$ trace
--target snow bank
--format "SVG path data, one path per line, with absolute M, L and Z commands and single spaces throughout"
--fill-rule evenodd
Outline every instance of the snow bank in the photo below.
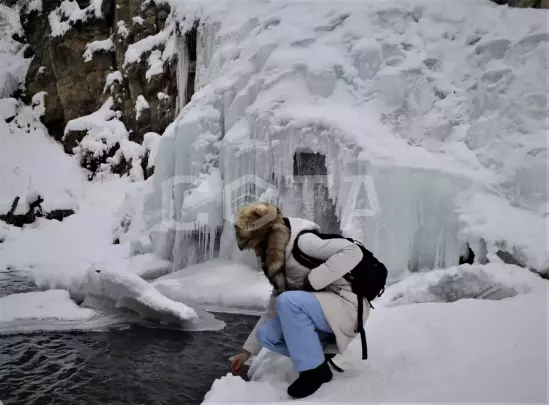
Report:
M 434 270 L 429 272 L 412 274 L 403 280 L 388 287 L 382 297 L 375 300 L 375 307 L 382 306 L 390 306 L 429 302 L 452 302 L 462 299 L 486 299 L 497 300 L 535 291 L 544 291 L 548 283 L 528 270 L 520 267 L 501 263 L 491 263 L 486 265 L 462 265 L 447 269 Z
M 87 271 L 92 265 L 124 257 L 126 252 L 121 245 L 112 245 L 113 237 L 112 232 L 116 210 L 122 203 L 125 191 L 129 188 L 128 179 L 113 179 L 84 184 L 78 202 L 79 209 L 74 215 L 65 218 L 62 222 L 40 218 L 23 229 L 12 227 L 6 240 L 0 246 L 0 270 L 7 269 L 24 271 L 40 288 L 73 290 L 85 280 Z M 56 157 L 54 155 L 48 162 L 53 165 Z M 73 170 L 64 170 L 68 173 L 78 173 Z
M 46 129 L 39 119 L 41 105 L 37 106 L 37 110 L 20 104 L 14 99 L 0 99 L 0 134 L 0 177 L 2 186 L 0 188 L 0 214 L 6 214 L 10 210 L 15 197 L 19 196 L 20 198 L 15 214 L 25 214 L 29 208 L 29 203 L 39 195 L 43 198 L 42 208 L 47 212 L 57 209 L 78 209 L 80 199 L 82 195 L 84 178 L 83 172 L 76 161 L 71 157 L 65 154 L 61 146 L 48 135 Z M 4 120 L 8 118 L 14 118 L 8 123 Z M 44 167 L 44 161 L 49 163 Z M 17 114 L 13 114 L 15 107 Z
M 270 285 L 262 273 L 239 262 L 220 260 L 214 260 L 191 266 L 179 271 L 171 273 L 159 278 L 152 283 L 155 288 L 166 296 L 176 301 L 186 302 L 192 305 L 197 305 L 208 310 L 225 312 L 254 313 L 262 312 L 267 306 L 271 291 Z
M 109 38 L 102 40 L 95 41 L 87 44 L 86 49 L 83 56 L 85 62 L 89 62 L 93 59 L 93 54 L 97 52 L 114 51 L 114 44 L 111 36 Z
M 0 3 L 0 98 L 9 97 L 18 89 L 25 78 L 31 59 L 25 59 L 23 55 L 25 47 L 18 42 L 13 40 L 12 35 L 17 34 L 22 38 L 23 32 L 19 18 L 18 8 L 11 8 Z
M 334 360 L 347 371 L 341 374 L 335 372 L 333 381 L 323 386 L 312 396 L 307 399 L 307 403 L 389 402 L 396 403 L 547 403 L 547 338 L 546 323 L 547 317 L 546 292 L 518 296 L 504 301 L 464 300 L 449 304 L 431 303 L 377 309 L 371 312 L 367 325 L 369 360 L 361 361 L 360 339 L 354 340 L 345 354 Z M 227 403 L 280 403 L 292 401 L 285 392 L 287 387 L 297 376 L 289 360 L 275 354 L 262 351 L 250 368 L 251 383 L 230 375 L 215 381 L 210 392 L 205 397 L 204 404 Z
M 390 1 L 376 2 L 237 2 L 175 2 L 171 11 L 185 32 L 200 18 L 196 74 L 201 85 L 160 141 L 154 186 L 147 204 L 148 229 L 160 229 L 172 220 L 176 224 L 184 218 L 177 210 L 169 213 L 168 206 L 182 207 L 196 178 L 212 176 L 212 166 L 218 168 L 223 181 L 218 196 L 230 195 L 230 204 L 223 203 L 223 217 L 228 224 L 237 205 L 260 197 L 266 185 L 273 189 L 270 199 L 278 203 L 285 213 L 323 221 L 335 216 L 345 234 L 364 241 L 397 277 L 402 271 L 456 266 L 463 247 L 477 241 L 484 231 L 467 232 L 476 226 L 476 218 L 457 211 L 464 196 L 489 192 L 498 196 L 498 205 L 512 203 L 542 222 L 546 197 L 546 91 L 544 86 L 546 74 L 546 11 L 499 8 L 486 1 Z M 203 256 L 191 252 L 208 251 L 220 225 L 214 221 L 199 231 L 170 227 L 153 236 L 154 252 L 182 267 Z M 314 217 L 315 200 L 307 196 L 303 179 L 293 177 L 294 153 L 305 151 L 325 154 L 327 174 L 320 182 L 335 206 L 333 215 L 326 209 Z M 187 73 L 191 62 L 180 40 L 178 76 L 179 94 L 185 94 Z M 482 206 L 494 235 L 503 236 L 508 224 Z M 160 190 L 171 179 L 185 179 L 170 198 Z M 194 213 L 215 217 L 213 204 L 206 204 Z M 525 264 L 532 266 L 540 260 L 541 249 L 536 248 Z M 524 244 L 522 237 L 506 241 L 510 244 Z M 535 226 L 536 241 L 545 239 Z M 516 218 L 519 211 L 508 212 Z
M 81 308 L 71 300 L 68 292 L 63 290 L 48 290 L 50 291 L 13 294 L 0 298 L 0 323 L 18 321 L 25 321 L 34 319 L 51 320 L 88 320 L 96 314 L 93 310 L 86 308 Z

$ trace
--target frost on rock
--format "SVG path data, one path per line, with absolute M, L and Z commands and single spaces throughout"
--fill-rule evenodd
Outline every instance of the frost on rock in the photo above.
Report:
M 180 116 L 161 137 L 152 194 L 145 201 L 148 227 L 156 254 L 173 261 L 176 268 L 210 257 L 210 243 L 224 245 L 233 230 L 228 226 L 236 206 L 263 196 L 279 204 L 285 214 L 312 217 L 310 190 L 320 187 L 326 190 L 323 200 L 330 200 L 342 233 L 363 241 L 388 267 L 393 278 L 404 272 L 455 266 L 465 246 L 487 238 L 490 227 L 502 234 L 506 222 L 489 214 L 490 207 L 484 207 L 491 224 L 479 228 L 457 209 L 471 194 L 492 193 L 502 205 L 509 202 L 542 221 L 545 184 L 546 97 L 544 88 L 546 43 L 544 14 L 534 10 L 499 9 L 477 2 L 383 2 L 350 2 L 345 4 L 288 2 L 283 9 L 274 2 L 245 2 L 231 8 L 228 2 L 178 3 L 173 6 L 183 32 L 193 29 L 194 20 L 200 19 L 197 42 L 205 46 L 197 51 L 197 91 L 187 105 L 183 99 L 193 64 L 185 41 L 178 41 L 178 76 Z M 201 213 L 215 219 L 207 225 L 197 217 L 191 224 L 182 209 L 202 179 L 214 176 L 217 169 L 222 180 L 218 204 L 206 200 Z M 326 172 L 294 173 L 295 158 L 304 153 L 324 155 Z M 221 224 L 212 209 L 222 206 Z M 136 59 L 142 52 L 130 52 L 125 58 Z M 228 248 L 221 256 L 231 258 L 235 251 Z
M 63 0 L 57 8 L 48 15 L 50 25 L 51 33 L 53 37 L 64 35 L 76 22 L 84 22 L 90 17 L 99 19 L 104 17 L 101 9 L 103 0 L 91 0 L 87 8 L 81 9 L 77 1 Z
M 142 146 L 129 140 L 129 135 L 123 123 L 117 117 L 116 112 L 112 110 L 114 100 L 110 97 L 99 110 L 89 115 L 72 120 L 66 126 L 63 141 L 75 145 L 73 151 L 80 159 L 82 166 L 90 170 L 92 177 L 98 174 L 106 172 L 117 172 L 121 174 L 125 172 L 124 167 L 129 164 L 129 174 L 132 179 L 139 180 L 143 178 L 143 172 L 141 166 L 141 162 L 144 152 Z
M 89 63 L 92 59 L 94 53 L 98 52 L 113 51 L 114 49 L 114 44 L 111 37 L 104 40 L 100 40 L 89 43 L 86 46 L 86 50 L 83 55 L 84 61 Z

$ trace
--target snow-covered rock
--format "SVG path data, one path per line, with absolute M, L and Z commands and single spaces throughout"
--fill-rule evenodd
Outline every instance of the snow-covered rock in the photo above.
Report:
M 535 291 L 543 291 L 546 287 L 547 282 L 526 269 L 501 263 L 491 263 L 486 265 L 462 265 L 447 269 L 434 270 L 429 272 L 412 274 L 403 280 L 387 288 L 382 297 L 374 301 L 375 306 L 390 306 L 429 302 L 452 302 L 462 299 L 485 299 L 498 300 Z

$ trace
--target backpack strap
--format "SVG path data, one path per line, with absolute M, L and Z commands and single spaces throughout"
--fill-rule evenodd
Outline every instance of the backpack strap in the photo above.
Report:
M 292 254 L 298 263 L 307 268 L 312 269 L 317 267 L 321 265 L 324 261 L 314 258 L 306 254 L 299 248 L 298 244 L 298 240 L 300 236 L 306 233 L 313 233 L 319 236 L 318 232 L 311 230 L 303 230 L 295 237 L 294 244 L 292 248 Z
M 356 332 L 360 334 L 362 350 L 362 359 L 365 360 L 367 359 L 367 347 L 366 336 L 364 328 L 363 319 L 363 315 L 364 297 L 357 295 L 358 301 L 357 306 L 358 304 L 357 328 Z

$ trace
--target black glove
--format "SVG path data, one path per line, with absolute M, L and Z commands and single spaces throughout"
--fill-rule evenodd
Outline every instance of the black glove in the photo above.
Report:
M 302 290 L 304 291 L 313 292 L 317 291 L 312 287 L 312 286 L 309 280 L 308 276 L 304 278 Z

